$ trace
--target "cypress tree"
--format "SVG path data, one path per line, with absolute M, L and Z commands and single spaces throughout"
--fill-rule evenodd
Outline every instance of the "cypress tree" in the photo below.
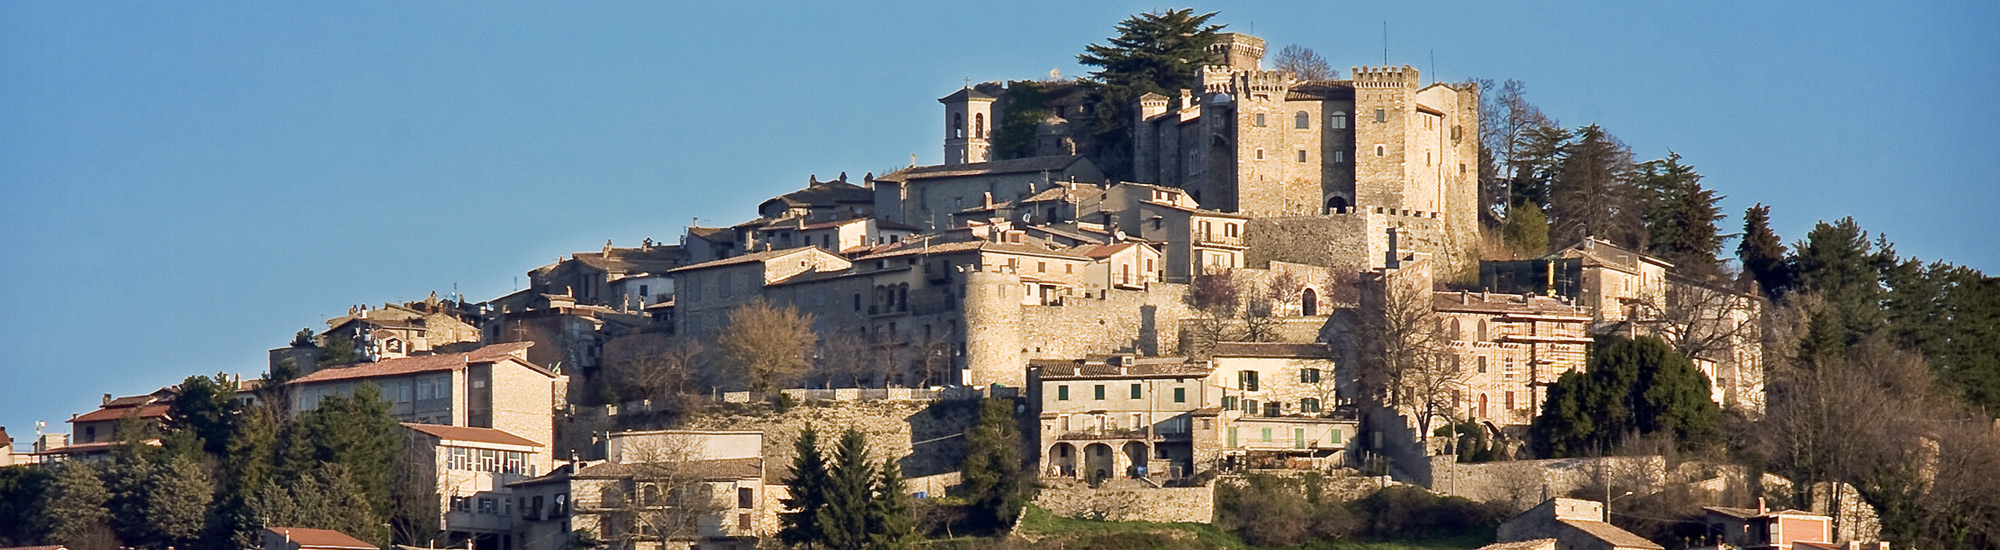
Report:
M 818 446 L 818 431 L 809 423 L 794 441 L 795 456 L 789 475 L 784 481 L 790 495 L 780 501 L 786 508 L 779 516 L 781 526 L 778 535 L 779 541 L 792 546 L 813 546 L 824 539 L 818 518 L 819 512 L 824 507 L 829 480 L 826 461 Z
M 1745 276 L 1756 282 L 1762 293 L 1767 297 L 1775 298 L 1790 288 L 1792 277 L 1792 268 L 1785 245 L 1770 227 L 1770 207 L 1760 203 L 1746 210 L 1744 217 L 1744 232 L 1737 251 Z
M 1088 151 L 1081 151 L 1099 162 L 1109 178 L 1130 179 L 1133 129 L 1139 97 L 1149 92 L 1173 95 L 1180 89 L 1201 89 L 1198 73 L 1201 66 L 1218 63 L 1221 56 L 1210 50 L 1223 26 L 1207 24 L 1216 13 L 1196 14 L 1190 8 L 1134 15 L 1116 25 L 1118 33 L 1104 44 L 1090 44 L 1078 58 L 1079 64 L 1095 67 L 1088 82 L 1095 106 Z
M 1880 328 L 1882 319 L 1881 300 L 1883 295 L 1878 264 L 1882 259 L 1864 231 L 1849 217 L 1830 224 L 1821 221 L 1795 248 L 1796 283 L 1800 289 L 1819 293 L 1825 301 L 1825 308 L 1809 321 L 1807 335 L 1800 345 L 1800 353 L 1806 357 L 1822 357 L 1840 354 Z
M 865 439 L 859 431 L 849 428 L 843 432 L 836 450 L 825 495 L 825 504 L 818 512 L 818 522 L 822 530 L 825 547 L 834 550 L 861 550 L 867 547 L 870 540 L 870 526 L 880 523 L 872 517 L 874 506 L 872 502 L 874 475 L 871 462 L 868 457 Z
M 879 480 L 876 487 L 876 497 L 872 502 L 874 509 L 871 518 L 875 521 L 870 527 L 872 547 L 885 550 L 900 550 L 909 548 L 911 541 L 915 539 L 915 523 L 912 515 L 913 503 L 900 469 L 892 459 L 885 458 L 879 467 Z

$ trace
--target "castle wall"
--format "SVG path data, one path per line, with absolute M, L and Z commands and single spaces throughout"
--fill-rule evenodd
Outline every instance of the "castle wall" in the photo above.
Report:
M 762 431 L 766 484 L 780 484 L 797 456 L 793 444 L 808 424 L 819 430 L 822 452 L 832 453 L 843 430 L 851 427 L 863 433 L 872 459 L 895 458 L 913 490 L 939 494 L 958 483 L 957 473 L 965 455 L 964 437 L 955 437 L 977 424 L 981 401 L 975 400 L 942 400 L 938 401 L 844 401 L 796 406 L 780 414 L 712 412 L 690 417 L 686 429 L 705 430 Z
M 1214 519 L 1214 486 L 1180 487 L 1102 487 L 1093 489 L 1083 485 L 1042 488 L 1037 494 L 1034 503 L 1060 517 L 1099 519 L 1107 521 L 1138 521 L 1211 523 Z
M 1061 305 L 1045 306 L 1039 305 L 1019 307 L 1020 344 L 1027 358 L 1072 359 L 1095 353 L 1136 352 L 1143 355 L 1162 355 L 1176 353 L 1180 320 L 1193 316 L 1184 301 L 1186 285 L 1170 283 L 1154 283 L 1145 291 L 1114 290 L 1092 298 L 1068 297 Z M 1024 362 L 1014 367 L 1017 371 L 1025 367 Z

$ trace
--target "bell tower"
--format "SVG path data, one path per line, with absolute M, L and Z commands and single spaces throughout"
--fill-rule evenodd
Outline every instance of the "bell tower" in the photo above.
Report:
M 944 164 L 961 164 L 982 163 L 988 161 L 993 124 L 992 107 L 996 98 L 969 87 L 965 87 L 955 93 L 938 100 L 945 106 L 945 117 Z

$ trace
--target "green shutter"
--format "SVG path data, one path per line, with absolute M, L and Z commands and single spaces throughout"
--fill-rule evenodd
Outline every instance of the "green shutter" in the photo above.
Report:
M 1069 387 L 1066 385 L 1059 385 L 1058 388 L 1058 400 L 1069 400 Z
M 1142 385 L 1136 383 L 1131 385 L 1130 390 L 1130 398 L 1134 399 L 1138 399 L 1142 398 Z
M 1304 449 L 1306 441 L 1304 429 L 1300 428 L 1295 428 L 1294 438 L 1295 448 L 1298 449 Z
M 1174 403 L 1185 403 L 1185 388 L 1174 388 Z
M 1229 427 L 1227 433 L 1227 447 L 1234 448 L 1238 446 L 1237 439 L 1237 427 Z
M 1106 386 L 1102 384 L 1099 384 L 1094 386 L 1094 398 L 1097 400 L 1104 400 L 1106 395 Z
M 1233 396 L 1226 396 L 1223 399 L 1222 409 L 1227 410 L 1235 410 L 1237 404 L 1238 398 Z
M 1272 442 L 1272 428 L 1261 428 L 1261 436 L 1262 442 Z

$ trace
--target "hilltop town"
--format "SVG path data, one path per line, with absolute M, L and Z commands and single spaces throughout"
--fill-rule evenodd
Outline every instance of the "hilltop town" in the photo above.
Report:
M 505 550 L 908 546 L 923 538 L 963 545 L 1107 546 L 1093 531 L 1117 523 L 1137 546 L 1204 547 L 1200 533 L 1225 533 L 1239 544 L 1280 547 L 1320 540 L 1423 540 L 1438 547 L 1562 550 L 1699 548 L 1882 549 L 1897 518 L 1859 472 L 1829 468 L 1801 477 L 1755 432 L 1785 426 L 1774 387 L 1817 340 L 1775 288 L 1812 288 L 1716 260 L 1675 259 L 1632 231 L 1544 222 L 1539 241 L 1518 239 L 1496 176 L 1490 144 L 1495 86 L 1433 80 L 1412 66 L 1362 66 L 1315 76 L 1275 63 L 1263 37 L 1215 30 L 1189 86 L 1131 95 L 1122 134 L 1105 135 L 1103 92 L 1084 79 L 970 83 L 918 108 L 936 113 L 945 162 L 859 176 L 808 174 L 798 190 L 704 215 L 745 221 L 637 243 L 594 243 L 527 271 L 525 289 L 477 302 L 454 296 L 357 307 L 270 349 L 268 371 L 249 377 L 198 374 L 175 388 L 130 388 L 105 380 L 103 400 L 29 442 L 1 459 L 1 493 L 41 482 L 35 506 L 69 506 L 93 479 L 140 467 L 134 487 L 98 484 L 97 509 L 0 540 L 75 548 L 149 547 L 380 548 L 395 545 Z M 1956 441 L 1991 441 L 1990 416 L 1961 437 L 1935 434 L 1910 487 L 1937 485 Z M 145 498 L 195 478 L 213 488 L 189 512 Z M 843 521 L 873 538 L 841 539 Z

